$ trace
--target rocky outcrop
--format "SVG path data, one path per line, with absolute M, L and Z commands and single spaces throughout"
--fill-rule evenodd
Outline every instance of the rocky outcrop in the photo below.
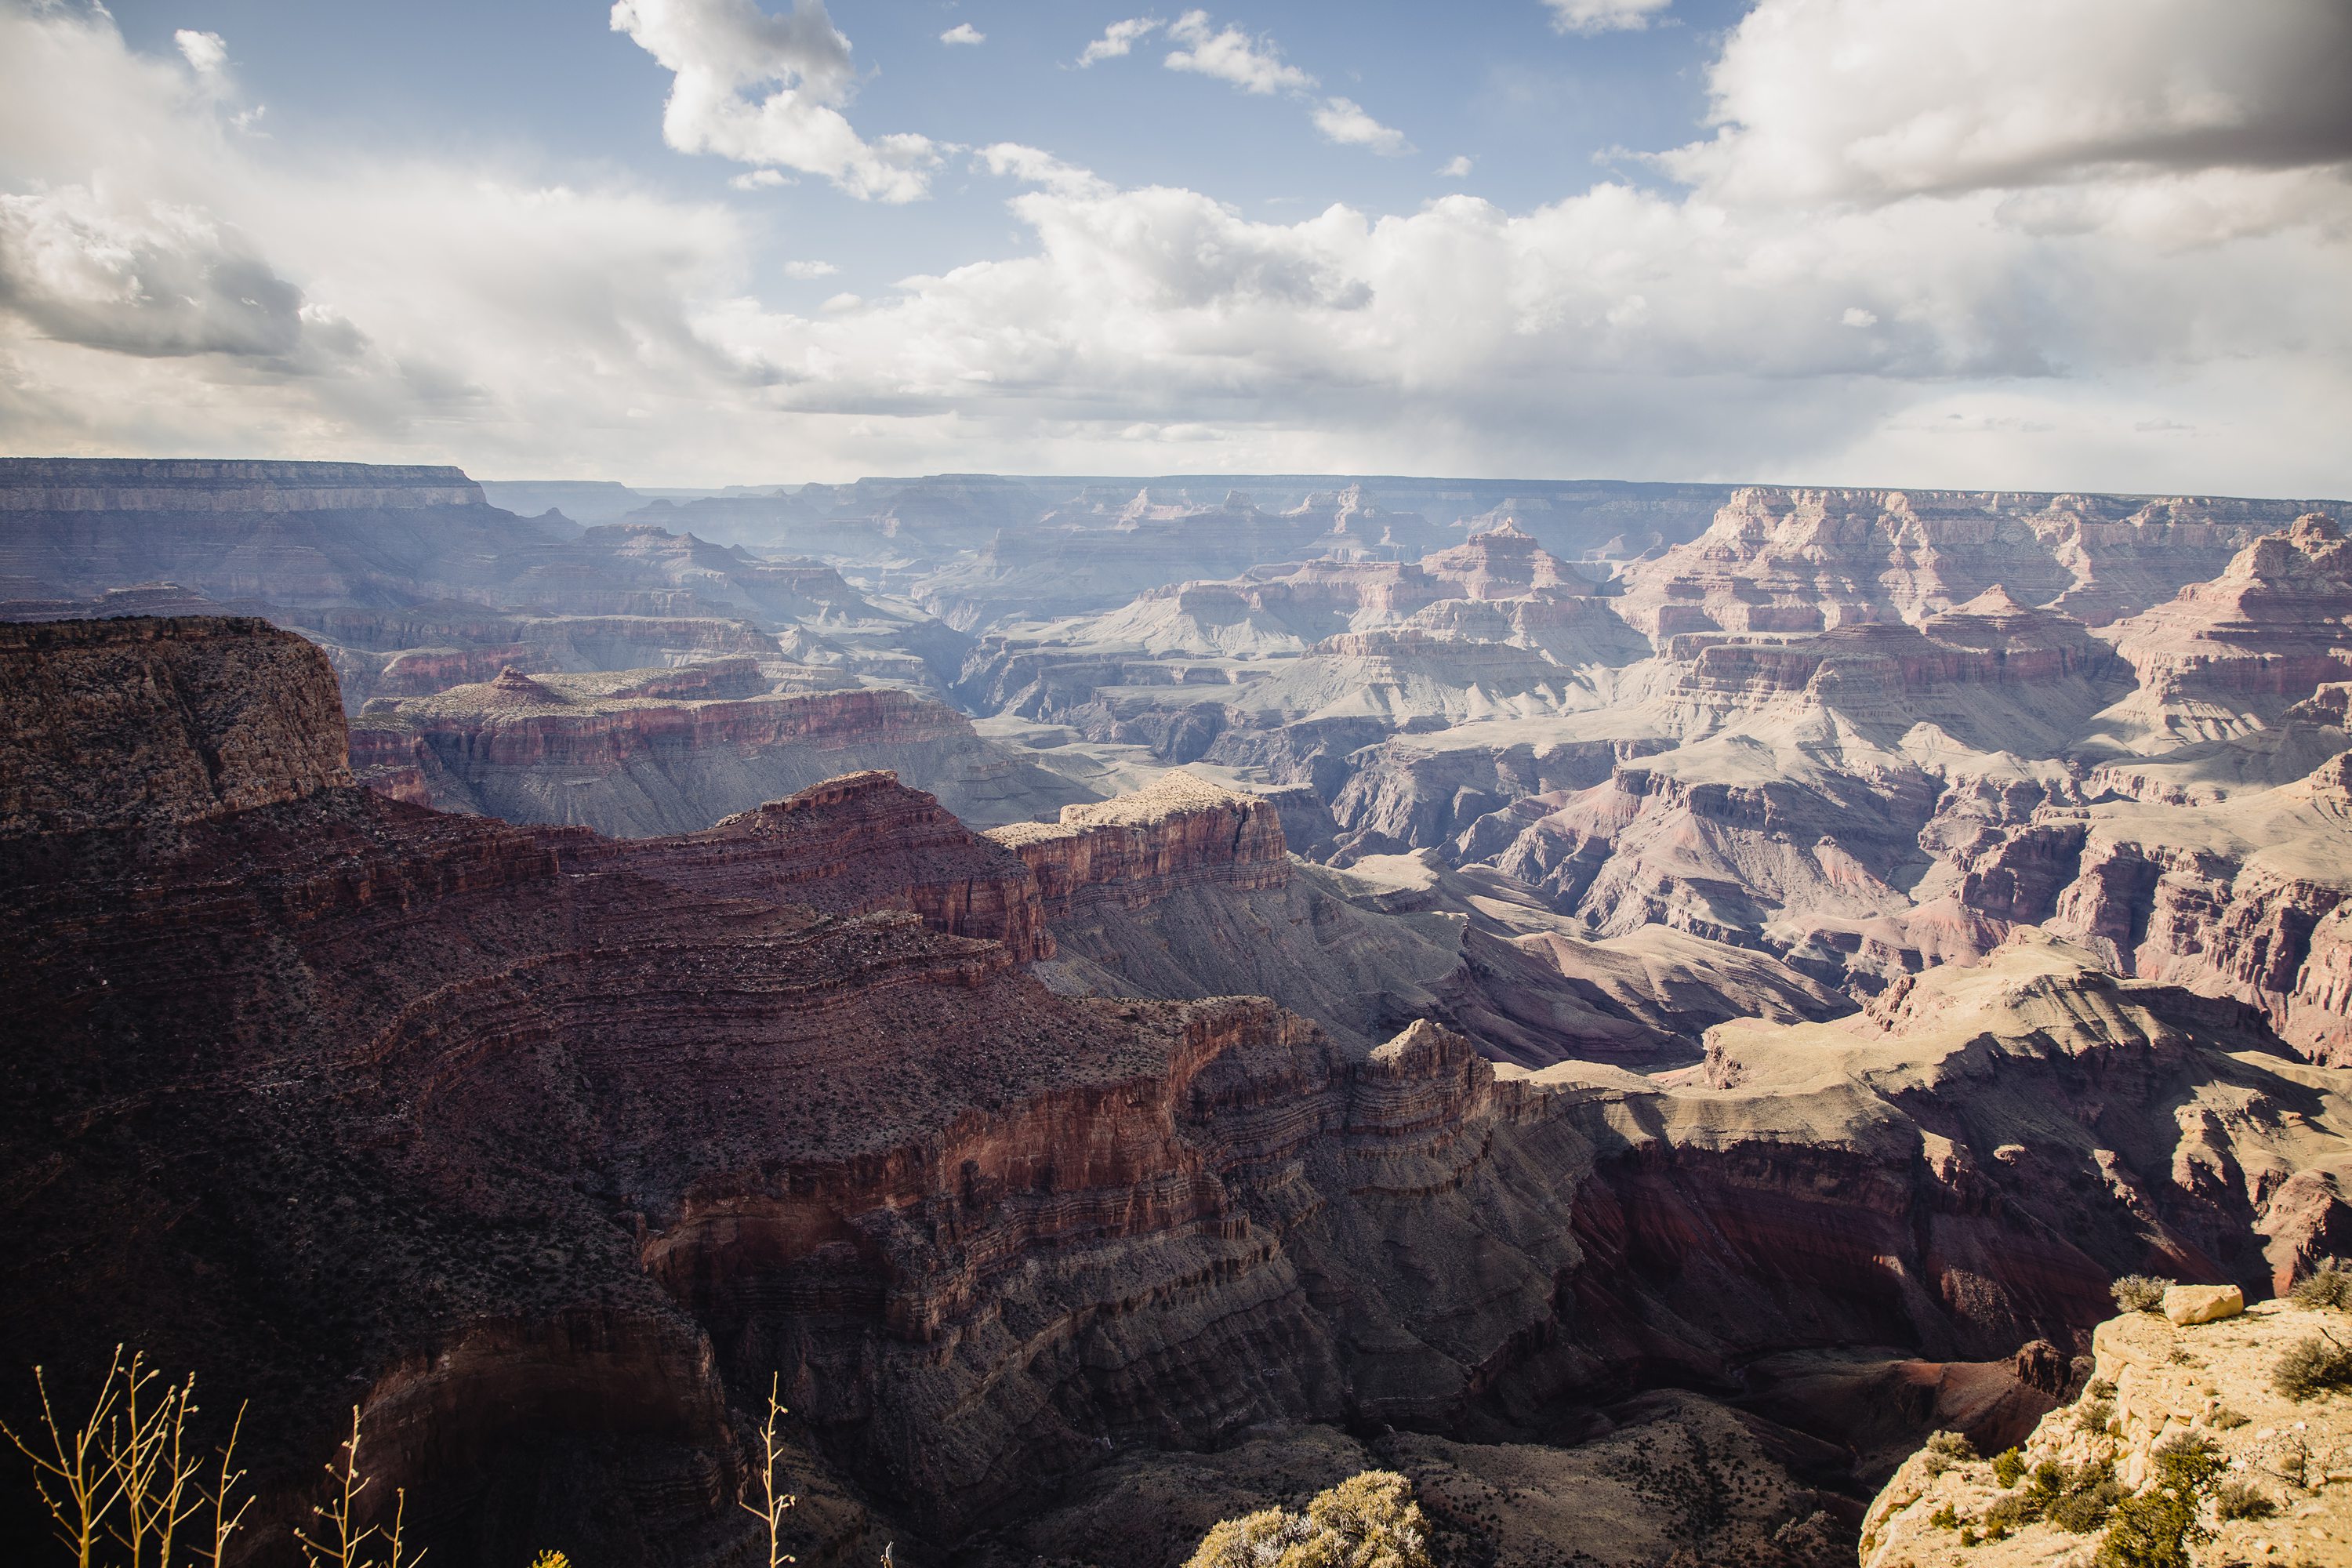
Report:
M 2352 752 L 2294 784 L 2198 807 L 2124 803 L 2039 808 L 2023 826 L 1987 829 L 1958 852 L 1960 903 L 1994 920 L 2039 924 L 2096 951 L 2116 971 L 2252 1005 L 2263 1011 L 2283 1037 L 2318 1062 L 2341 1062 L 2352 1042 L 2344 975 L 2352 864 L 2345 850 L 2345 824 L 2352 818 Z
M 2044 1417 L 2022 1445 L 2023 1477 L 2005 1487 L 1988 1462 L 1924 1452 L 1907 1460 L 1873 1502 L 1862 1531 L 1861 1563 L 1867 1568 L 1964 1561 L 1994 1568 L 2089 1568 L 2099 1552 L 2105 1528 L 2068 1529 L 2064 1521 L 2001 1519 L 2004 1501 L 2012 1512 L 2039 1467 L 2049 1463 L 2076 1476 L 2105 1466 L 2124 1496 L 2158 1485 L 2154 1458 L 2164 1447 L 2192 1437 L 2210 1447 L 2221 1463 L 2215 1483 L 2239 1490 L 2239 1507 L 2224 1512 L 2210 1497 L 2198 1499 L 2196 1562 L 2219 1563 L 2340 1562 L 2352 1534 L 2352 1496 L 2342 1483 L 2352 1468 L 2352 1411 L 2339 1396 L 2298 1402 L 2279 1392 L 2273 1372 L 2290 1348 L 2308 1339 L 2341 1342 L 2347 1323 L 2337 1310 L 2303 1310 L 2274 1299 L 2215 1321 L 2178 1327 L 2157 1312 L 2133 1312 L 2101 1322 L 2093 1337 L 2093 1383 L 2074 1403 Z
M 653 879 L 710 895 L 802 903 L 845 916 L 902 908 L 920 916 L 929 929 L 1000 942 L 1021 962 L 1052 957 L 1054 947 L 1035 879 L 1021 858 L 986 837 L 975 835 L 928 794 L 905 787 L 887 771 L 869 771 L 839 776 L 785 798 L 730 817 L 698 834 L 661 841 L 658 851 L 632 857 L 628 862 Z M 574 857 L 584 863 L 597 855 L 584 848 Z
M 316 649 L 297 637 L 250 620 L 151 618 L 0 626 L 0 837 L 187 822 L 302 797 L 351 780 L 332 674 Z
M 2000 585 L 2021 603 L 2053 607 L 2098 626 L 2135 613 L 2214 573 L 2257 534 L 2289 522 L 2305 503 L 1934 491 L 1803 490 L 1748 487 L 1737 491 L 1700 538 L 1630 568 L 1622 609 L 1634 625 L 1659 639 L 1690 632 L 1804 633 L 1859 622 L 1921 620 Z
M 786 695 L 740 695 L 767 686 L 756 665 L 741 661 L 583 676 L 506 670 L 495 680 L 415 700 L 373 701 L 352 730 L 353 763 L 362 781 L 406 799 L 522 822 L 575 824 L 629 837 L 691 831 L 848 772 L 884 768 L 937 793 L 958 816 L 983 824 L 1028 817 L 1090 793 L 981 739 L 960 713 L 901 689 L 877 688 Z
M 2177 597 L 2115 626 L 2116 649 L 2137 668 L 2142 687 L 2126 709 L 2165 740 L 2186 741 L 2218 738 L 2279 722 L 2289 708 L 2332 682 L 2352 678 L 2352 552 L 2335 519 L 2316 511 L 2297 519 L 2291 528 L 2252 542 L 2216 579 L 2184 587 Z
M 1454 584 L 1457 592 L 1472 601 L 1519 598 L 1541 591 L 1587 584 L 1562 562 L 1546 551 L 1513 521 L 1506 518 L 1497 527 L 1474 534 L 1464 543 L 1425 557 L 1420 564 L 1431 577 Z
M 1145 790 L 1098 804 L 1064 806 L 1056 824 L 1020 823 L 992 829 L 986 837 L 1017 854 L 1035 877 L 1049 921 L 1057 921 L 1092 904 L 1106 903 L 1139 910 L 1179 887 L 1211 883 L 1241 890 L 1282 887 L 1288 879 L 1289 866 L 1279 817 L 1273 805 L 1258 796 L 1218 786 L 1178 769 Z
M 741 1451 L 727 1423 L 783 1384 L 803 1559 L 936 1555 L 1057 1506 L 1088 1468 L 1123 1458 L 1233 1447 L 1275 1423 L 1316 1422 L 1436 1445 L 1567 1444 L 1583 1415 L 1660 1384 L 1732 1396 L 1762 1356 L 1869 1344 L 1892 1360 L 2000 1363 L 2035 1339 L 2071 1352 L 2126 1268 L 2256 1288 L 2352 1232 L 2338 1184 L 2348 1111 L 2329 1074 L 2289 1058 L 2249 1009 L 2108 978 L 2089 954 L 2034 937 L 1891 988 L 1866 1016 L 1832 1023 L 1724 1023 L 1693 1068 L 1645 1076 L 1591 1062 L 1499 1066 L 1435 1021 L 1353 1041 L 1261 999 L 1061 995 L 1022 963 L 1028 886 L 1060 921 L 1170 910 L 1184 896 L 1286 900 L 1323 874 L 1290 867 L 1272 805 L 1196 780 L 976 845 L 921 795 L 876 778 L 851 779 L 682 839 L 630 841 L 446 815 L 334 785 L 223 815 L 0 838 L 0 1177 L 17 1266 L 0 1277 L 0 1338 L 49 1367 L 88 1366 L 125 1338 L 270 1413 L 253 1455 L 267 1518 L 295 1519 L 354 1398 L 392 1434 L 377 1494 L 440 1500 L 414 1521 L 437 1561 L 474 1568 L 565 1531 L 580 1560 L 667 1568 L 740 1552 Z M 604 696 L 520 670 L 482 697 L 485 731 L 599 719 Z M 111 729 L 50 762 L 92 804 L 135 732 Z M 1767 831 L 1789 804 L 1766 793 L 1708 797 L 1709 821 Z M 1746 1489 L 1743 1542 L 1801 1522 Z M 1466 1509 L 1492 1457 L 1458 1456 Z M 1339 931 L 1341 900 L 1284 909 Z M 0 1541 L 27 1539 L 42 1521 L 0 1512 Z M 0 1384 L 0 1415 L 22 1416 L 22 1384 Z

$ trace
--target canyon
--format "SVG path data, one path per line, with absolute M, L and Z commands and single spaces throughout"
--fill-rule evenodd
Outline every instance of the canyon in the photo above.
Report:
M 0 1289 L 0 1323 L 26 1363 L 87 1368 L 125 1337 L 255 1406 L 259 1528 L 281 1539 L 352 1402 L 436 1561 L 704 1564 L 740 1554 L 750 1423 L 779 1379 L 801 1562 L 1181 1563 L 1209 1523 L 1383 1467 L 1412 1479 L 1446 1563 L 1852 1563 L 1872 1495 L 1936 1426 L 1996 1452 L 2082 1393 L 2120 1273 L 2233 1285 L 2259 1302 L 2352 1246 L 2351 567 L 2335 502 L 1362 479 L 1127 483 L 971 477 L 675 498 L 475 483 L 455 470 L 2 459 L 0 564 L 0 935 L 12 984 L 0 1173 L 21 1266 Z

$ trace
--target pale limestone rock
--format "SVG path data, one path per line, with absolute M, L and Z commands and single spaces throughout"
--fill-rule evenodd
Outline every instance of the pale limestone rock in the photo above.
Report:
M 2167 1288 L 2162 1300 L 2162 1310 L 2174 1325 L 2186 1326 L 2212 1322 L 2241 1314 L 2244 1310 L 2243 1291 L 2236 1285 L 2211 1286 L 2177 1285 Z

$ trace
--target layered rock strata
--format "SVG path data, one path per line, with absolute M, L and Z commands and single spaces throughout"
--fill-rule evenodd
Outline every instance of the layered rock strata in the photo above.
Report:
M 982 929 L 1020 848 L 956 844 L 923 800 L 863 779 L 705 836 L 631 843 L 446 816 L 340 785 L 221 816 L 0 838 L 0 955 L 14 987 L 0 1059 L 0 1173 L 19 1266 L 0 1279 L 0 1337 L 49 1367 L 90 1367 L 123 1338 L 254 1402 L 255 1469 L 268 1531 L 299 1518 L 349 1403 L 382 1424 L 380 1496 L 405 1485 L 436 1562 L 502 1563 L 561 1528 L 582 1561 L 683 1565 L 740 1552 L 742 1450 L 728 1423 L 783 1381 L 803 1560 L 947 1550 L 1052 1509 L 1067 1479 L 1108 1459 L 1234 1444 L 1267 1423 L 1310 1421 L 1484 1445 L 1572 1442 L 1584 1413 L 1659 1383 L 1731 1394 L 1759 1356 L 1834 1344 L 1884 1346 L 1891 1356 L 1991 1363 L 2035 1338 L 2066 1348 L 2103 1313 L 2106 1278 L 2132 1267 L 2252 1285 L 2339 1240 L 2344 1109 L 2333 1075 L 2286 1058 L 2242 1009 L 2112 983 L 2084 955 L 2024 943 L 1976 971 L 1938 971 L 1851 1026 L 1726 1026 L 1699 1068 L 1649 1079 L 1592 1063 L 1516 1069 L 1426 1019 L 1377 1047 L 1349 1043 L 1260 998 L 1159 1001 L 1055 995 Z M 1118 810 L 1040 841 L 1102 840 L 1105 908 L 1200 873 L 1272 878 L 1280 840 L 1259 810 L 1177 784 L 1202 823 L 1154 845 Z M 1766 1541 L 1818 1505 L 1791 1492 L 1739 1517 Z M 305 742 L 333 735 L 336 709 L 321 672 Z M 0 1538 L 27 1541 L 42 1521 L 5 1515 Z M 1488 1458 L 1461 1459 L 1467 1511 Z M 28 1390 L 0 1384 L 12 1425 Z
M 576 676 L 503 670 L 497 679 L 420 699 L 374 701 L 352 730 L 352 762 L 362 779 L 395 797 L 522 822 L 576 824 L 626 837 L 691 831 L 845 772 L 884 768 L 939 793 L 959 815 L 984 823 L 1025 817 L 1086 797 L 1088 792 L 979 738 L 964 716 L 901 689 L 880 688 L 766 695 L 766 679 L 751 665 L 722 665 Z
M 1017 823 L 990 830 L 988 837 L 1015 853 L 1036 878 L 1048 920 L 1060 920 L 1090 904 L 1111 903 L 1131 910 L 1144 908 L 1172 887 L 1211 881 L 1240 890 L 1279 888 L 1288 880 L 1289 865 L 1278 815 L 1271 804 L 1254 795 L 1226 789 L 1176 769 L 1145 790 L 1097 804 L 1064 806 L 1055 824 Z

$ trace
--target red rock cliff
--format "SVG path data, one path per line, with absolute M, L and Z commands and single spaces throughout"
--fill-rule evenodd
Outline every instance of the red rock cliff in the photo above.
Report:
M 1277 810 L 1260 796 L 1225 789 L 1178 769 L 1142 791 L 1098 804 L 1064 806 L 1058 824 L 1015 824 L 990 830 L 987 837 L 1016 853 L 1035 876 L 1049 921 L 1091 901 L 1108 900 L 1132 910 L 1147 908 L 1169 887 L 1210 881 L 1243 889 L 1281 887 L 1288 880 L 1287 855 Z

